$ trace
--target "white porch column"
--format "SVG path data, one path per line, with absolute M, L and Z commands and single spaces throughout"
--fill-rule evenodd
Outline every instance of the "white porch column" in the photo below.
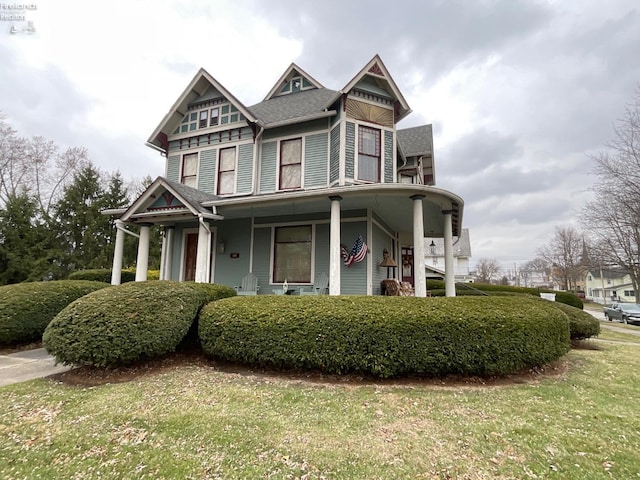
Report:
M 209 269 L 211 249 L 211 232 L 208 223 L 201 219 L 200 219 L 198 235 L 198 239 L 196 257 L 196 263 L 195 282 L 202 283 L 208 283 L 209 279 Z
M 172 275 L 173 251 L 175 228 L 172 226 L 170 226 L 165 228 L 165 236 L 163 244 L 164 246 L 164 252 L 165 258 L 163 263 L 164 267 L 162 279 L 167 280 L 171 280 Z
M 142 224 L 140 227 L 140 231 L 138 249 L 136 264 L 136 270 L 135 281 L 147 281 L 147 276 L 149 253 L 150 225 L 146 224 Z
M 119 285 L 121 282 L 121 272 L 123 260 L 123 254 L 125 234 L 122 220 L 117 219 L 115 220 L 116 232 L 116 236 L 112 268 L 111 283 L 113 285 Z
M 426 279 L 424 249 L 424 231 L 423 208 L 423 201 L 424 195 L 415 195 L 410 197 L 413 201 L 413 248 L 414 270 L 414 293 L 416 297 L 426 297 Z
M 456 297 L 455 284 L 454 259 L 453 255 L 452 216 L 452 212 L 450 211 L 443 211 L 444 217 L 444 238 L 445 272 L 445 295 L 448 297 Z
M 341 291 L 341 284 L 340 280 L 341 272 L 340 230 L 341 226 L 340 206 L 341 196 L 330 196 L 331 204 L 330 228 L 329 277 L 329 295 L 340 295 Z

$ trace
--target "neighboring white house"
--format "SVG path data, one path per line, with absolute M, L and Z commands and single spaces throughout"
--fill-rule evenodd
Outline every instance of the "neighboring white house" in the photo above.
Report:
M 585 298 L 598 303 L 627 302 L 636 303 L 636 295 L 632 285 L 630 275 L 621 269 L 595 269 L 587 272 L 585 286 Z
M 462 227 L 460 236 L 453 236 L 453 266 L 455 281 L 469 283 L 473 281 L 473 277 L 469 272 L 469 268 L 471 253 L 469 230 Z M 427 237 L 425 240 L 424 250 L 425 254 L 425 272 L 427 280 L 443 280 L 445 273 L 445 262 L 444 239 Z

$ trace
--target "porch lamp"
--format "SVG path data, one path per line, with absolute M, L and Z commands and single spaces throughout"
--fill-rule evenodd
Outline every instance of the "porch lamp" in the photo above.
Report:
M 433 239 L 432 238 L 430 245 L 429 244 L 431 254 L 435 256 L 436 254 L 436 246 Z
M 394 260 L 389 254 L 389 251 L 385 248 L 383 251 L 383 259 L 381 263 L 378 265 L 381 267 L 386 267 L 387 269 L 387 278 L 391 278 L 389 276 L 389 268 L 393 268 L 394 270 L 397 266 L 397 264 Z M 395 269 L 394 272 L 395 274 Z

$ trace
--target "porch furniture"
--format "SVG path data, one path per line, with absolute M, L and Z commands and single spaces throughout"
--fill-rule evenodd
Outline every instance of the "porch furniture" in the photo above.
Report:
M 326 273 L 321 273 L 316 277 L 314 285 L 309 287 L 300 287 L 300 295 L 321 295 L 325 294 L 328 288 L 329 279 Z
M 242 280 L 240 286 L 235 286 L 236 291 L 238 295 L 256 295 L 259 289 L 258 282 L 258 278 L 253 274 L 249 272 Z
M 382 281 L 382 290 L 385 296 L 414 296 L 414 290 L 409 282 L 400 282 L 396 279 L 386 279 Z

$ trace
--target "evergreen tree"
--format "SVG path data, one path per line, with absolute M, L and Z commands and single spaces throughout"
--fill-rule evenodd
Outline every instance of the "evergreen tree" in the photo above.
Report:
M 0 210 L 0 285 L 19 283 L 25 281 L 36 281 L 49 278 L 56 269 L 53 259 L 54 251 L 51 244 L 52 236 L 47 226 L 42 220 L 37 200 L 24 193 L 16 195 L 7 195 L 4 205 Z

